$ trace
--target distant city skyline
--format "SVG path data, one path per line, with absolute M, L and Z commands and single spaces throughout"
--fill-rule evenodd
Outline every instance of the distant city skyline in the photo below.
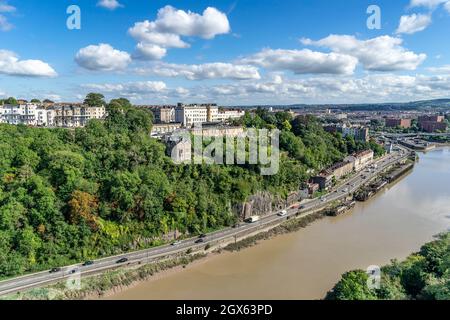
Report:
M 450 0 L 424 0 L 374 1 L 358 0 L 336 1 L 315 0 L 259 1 L 228 0 L 208 1 L 169 1 L 96 0 L 60 1 L 0 0 L 0 98 L 8 97 L 50 99 L 56 101 L 81 101 L 88 92 L 101 92 L 108 98 L 126 97 L 136 104 L 173 104 L 177 102 L 216 103 L 225 105 L 335 104 L 401 102 L 449 97 L 450 83 L 450 46 L 447 32 L 450 28 Z M 73 12 L 65 13 L 72 3 L 81 9 L 81 30 L 69 30 L 67 20 Z M 371 4 L 380 7 L 380 29 L 368 29 L 367 20 L 373 14 L 365 12 Z

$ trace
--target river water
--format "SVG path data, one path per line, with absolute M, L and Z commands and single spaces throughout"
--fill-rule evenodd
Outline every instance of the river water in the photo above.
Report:
M 171 273 L 156 279 L 141 283 L 134 287 L 111 296 L 107 299 L 304 299 L 322 299 L 326 293 L 339 280 L 342 273 L 357 268 L 365 269 L 371 265 L 384 265 L 394 258 L 402 259 L 419 249 L 421 245 L 433 239 L 433 235 L 449 229 L 450 225 L 450 149 L 441 149 L 420 155 L 420 161 L 412 172 L 365 203 L 358 203 L 354 209 L 338 217 L 322 219 L 295 233 L 280 236 L 239 252 L 215 256 L 188 267 L 180 272 Z

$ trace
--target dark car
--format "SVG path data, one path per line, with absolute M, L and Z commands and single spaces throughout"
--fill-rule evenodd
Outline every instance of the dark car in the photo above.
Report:
M 128 258 L 122 258 L 118 260 L 117 263 L 124 263 L 128 261 Z
M 204 241 L 204 239 L 202 238 L 198 239 L 194 242 L 197 244 L 205 242 Z
M 205 234 L 201 234 L 199 237 L 200 239 L 205 238 L 208 236 Z
M 56 268 L 52 268 L 50 271 L 50 273 L 54 273 L 62 271 L 61 270 L 61 268 L 57 267 Z
M 74 269 L 70 271 L 69 274 L 73 274 L 77 272 L 77 271 L 78 270 Z
M 94 262 L 92 261 L 87 261 L 83 263 L 83 266 L 89 266 L 94 264 Z

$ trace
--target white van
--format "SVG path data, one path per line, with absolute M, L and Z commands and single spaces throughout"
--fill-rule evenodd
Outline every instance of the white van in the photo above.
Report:
M 253 216 L 248 219 L 247 220 L 248 223 L 255 223 L 259 221 L 260 219 L 260 217 L 258 216 Z

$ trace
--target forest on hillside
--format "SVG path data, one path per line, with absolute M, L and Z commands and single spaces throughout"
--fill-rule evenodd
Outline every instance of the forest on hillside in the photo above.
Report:
M 287 111 L 273 114 L 261 109 L 254 114 L 247 113 L 238 123 L 247 127 L 281 129 L 280 146 L 282 153 L 279 173 L 273 176 L 261 176 L 257 165 L 175 165 L 166 154 L 165 145 L 150 136 L 153 115 L 148 111 L 135 108 L 125 99 L 114 99 L 108 105 L 108 117 L 104 121 L 92 120 L 86 127 L 72 130 L 40 128 L 0 124 L 0 278 L 32 272 L 162 244 L 165 236 L 176 230 L 184 234 L 198 234 L 232 225 L 239 219 L 232 211 L 233 204 L 239 203 L 258 191 L 266 190 L 285 197 L 309 179 L 311 172 L 316 172 L 356 151 L 372 148 L 380 155 L 384 150 L 374 142 L 364 143 L 325 132 L 318 119 L 309 116 L 294 118 Z M 102 95 L 89 95 L 85 103 L 93 105 L 104 103 Z

